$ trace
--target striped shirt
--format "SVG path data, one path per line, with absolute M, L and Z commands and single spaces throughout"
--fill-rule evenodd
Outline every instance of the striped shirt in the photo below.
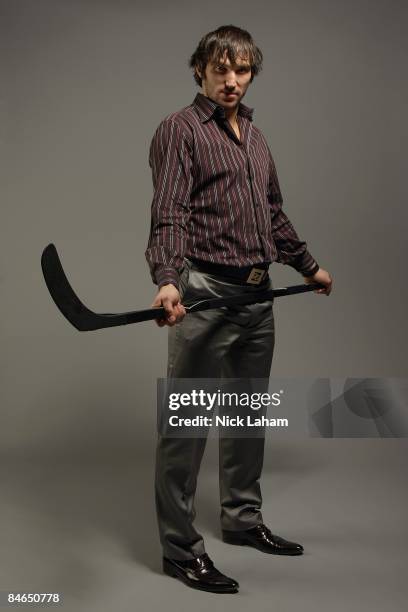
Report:
M 260 130 L 252 124 L 253 109 L 239 103 L 237 118 L 240 135 L 239 139 L 227 119 L 223 107 L 199 92 L 192 104 L 165 117 L 159 125 L 152 139 L 149 156 L 149 164 L 152 170 L 154 193 L 152 204 L 150 234 L 145 254 L 153 280 L 160 287 L 170 282 L 177 287 L 184 257 L 192 257 L 203 261 L 238 267 L 248 266 L 262 262 L 277 262 L 290 265 L 305 276 L 314 274 L 319 266 L 308 251 L 306 243 L 300 240 L 292 224 L 282 209 L 282 198 L 274 162 L 266 141 Z

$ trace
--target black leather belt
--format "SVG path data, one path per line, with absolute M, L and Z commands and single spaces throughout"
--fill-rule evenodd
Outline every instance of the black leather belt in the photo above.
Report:
M 199 271 L 210 274 L 227 278 L 232 282 L 239 284 L 246 284 L 259 286 L 269 280 L 268 271 L 270 263 L 261 263 L 250 266 L 238 267 L 204 261 L 189 256 L 189 259 Z

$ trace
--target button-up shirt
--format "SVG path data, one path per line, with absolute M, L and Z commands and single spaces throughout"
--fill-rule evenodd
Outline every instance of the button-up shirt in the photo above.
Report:
M 236 267 L 241 267 L 264 262 L 278 262 L 290 265 L 306 276 L 312 275 L 319 267 L 307 249 L 306 243 L 300 240 L 292 224 L 282 209 L 282 197 L 273 158 L 263 134 L 252 122 L 253 109 L 240 102 L 237 115 L 240 137 L 239 139 L 227 119 L 223 107 L 199 92 L 192 104 L 165 117 L 159 125 L 151 142 L 149 157 L 154 189 L 151 214 L 151 226 L 146 255 L 153 281 L 160 286 L 172 282 L 177 288 L 184 257 Z

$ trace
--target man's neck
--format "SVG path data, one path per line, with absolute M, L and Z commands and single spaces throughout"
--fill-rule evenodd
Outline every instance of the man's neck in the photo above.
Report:
M 237 122 L 238 106 L 232 109 L 225 109 L 225 113 L 226 117 L 231 124 L 236 124 Z

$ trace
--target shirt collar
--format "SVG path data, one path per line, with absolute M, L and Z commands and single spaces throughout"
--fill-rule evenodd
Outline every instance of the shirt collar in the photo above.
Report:
M 201 122 L 204 123 L 214 116 L 221 118 L 225 118 L 225 113 L 224 108 L 203 94 L 198 92 L 193 102 L 194 107 L 197 109 Z M 240 102 L 238 108 L 238 114 L 252 121 L 254 109 L 247 106 Z

